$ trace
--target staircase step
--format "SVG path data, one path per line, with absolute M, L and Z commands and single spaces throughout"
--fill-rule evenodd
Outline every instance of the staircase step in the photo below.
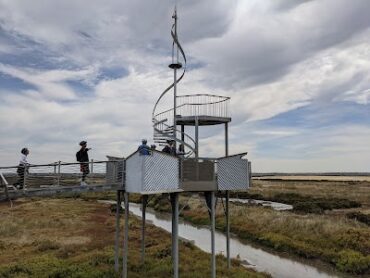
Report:
M 153 118 L 153 123 L 156 125 L 167 122 L 168 121 L 167 117 L 166 119 L 163 119 L 158 121 L 154 119 Z

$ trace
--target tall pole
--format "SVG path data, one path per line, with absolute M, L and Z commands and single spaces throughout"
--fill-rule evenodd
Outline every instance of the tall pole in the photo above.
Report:
M 141 239 L 141 263 L 144 264 L 145 258 L 145 234 L 146 216 L 146 209 L 148 197 L 148 195 L 143 195 L 142 198 L 142 222 Z
M 175 65 L 174 70 L 174 107 L 173 111 L 174 111 L 173 128 L 174 146 L 176 150 L 176 135 L 177 137 L 176 131 L 177 122 L 176 124 L 177 103 L 177 68 Z M 173 17 L 175 21 L 174 25 L 175 35 L 176 41 L 177 39 L 177 13 L 176 8 L 175 8 Z M 176 64 L 180 63 L 179 62 L 178 52 L 177 44 L 176 46 Z
M 211 277 L 214 278 L 216 277 L 216 262 L 215 243 L 215 193 L 213 190 L 211 193 L 211 254 L 212 252 L 211 259 Z
M 178 237 L 178 231 L 179 211 L 178 200 L 179 196 L 178 193 L 171 193 L 170 197 L 171 201 L 172 213 L 172 251 L 173 271 L 173 276 L 174 278 L 178 278 L 179 276 L 179 264 Z
M 127 278 L 128 276 L 128 269 L 127 265 L 128 257 L 128 244 L 129 216 L 129 194 L 126 192 L 124 192 L 124 200 L 125 210 L 124 214 L 125 218 L 124 235 L 123 257 L 122 276 L 123 278 Z
M 199 178 L 199 144 L 199 120 L 197 115 L 195 118 L 195 150 L 196 168 L 196 179 L 198 182 Z
M 227 262 L 227 266 L 229 269 L 231 264 L 230 257 L 230 230 L 229 211 L 229 191 L 226 191 L 226 201 L 225 199 L 226 207 L 226 244 Z M 229 155 L 228 144 L 228 123 L 225 123 L 225 156 L 227 156 Z
M 120 219 L 121 201 L 121 191 L 119 190 L 117 190 L 117 194 L 116 213 L 116 225 L 115 244 L 115 270 L 118 274 L 119 270 L 119 244 L 120 226 Z

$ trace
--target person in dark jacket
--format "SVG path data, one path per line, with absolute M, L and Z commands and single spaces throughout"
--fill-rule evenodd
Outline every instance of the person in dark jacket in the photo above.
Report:
M 146 139 L 142 139 L 142 143 L 138 148 L 140 155 L 150 155 L 150 149 L 148 145 L 147 146 L 147 141 Z
M 86 181 L 85 183 L 86 176 L 90 173 L 89 166 L 89 160 L 88 151 L 92 149 L 91 148 L 87 148 L 87 143 L 86 141 L 82 141 L 78 144 L 82 147 L 80 149 L 76 154 L 76 158 L 79 163 L 80 161 L 80 172 L 82 172 L 82 175 L 81 186 L 87 186 Z
M 178 149 L 177 156 L 182 159 L 186 158 L 185 157 L 185 148 L 184 144 L 180 144 Z
M 176 152 L 175 141 L 171 140 L 167 140 L 167 144 L 166 145 L 162 150 L 162 152 L 164 152 L 174 156 L 176 156 Z

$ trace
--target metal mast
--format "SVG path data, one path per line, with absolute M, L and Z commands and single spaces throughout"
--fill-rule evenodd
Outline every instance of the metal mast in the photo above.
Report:
M 172 62 L 169 66 L 170 68 L 174 70 L 174 82 L 173 86 L 174 90 L 174 103 L 173 114 L 174 112 L 173 119 L 173 138 L 176 149 L 176 138 L 177 134 L 176 129 L 176 118 L 177 110 L 176 112 L 177 104 L 177 70 L 182 68 L 182 64 L 179 61 L 179 50 L 178 46 L 177 27 L 177 11 L 176 6 L 172 17 L 174 20 L 173 28 L 174 32 L 172 35 L 173 36 L 172 57 Z

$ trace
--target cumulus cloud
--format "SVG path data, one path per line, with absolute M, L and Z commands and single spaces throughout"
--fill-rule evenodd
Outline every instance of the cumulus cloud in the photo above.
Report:
M 188 57 L 189 69 L 179 88 L 180 94 L 207 93 L 231 96 L 230 109 L 233 119 L 230 129 L 230 152 L 249 151 L 249 156 L 255 160 L 256 171 L 365 170 L 364 163 L 370 164 L 366 141 L 369 137 L 369 116 L 370 80 L 369 73 L 370 3 L 365 0 L 348 1 L 342 0 L 301 1 L 283 0 L 258 1 L 228 0 L 185 1 L 178 1 L 179 21 L 179 36 Z M 0 138 L 0 164 L 5 165 L 17 161 L 19 149 L 25 145 L 30 146 L 34 162 L 67 161 L 73 160 L 78 141 L 85 139 L 92 145 L 94 158 L 104 159 L 106 154 L 126 155 L 135 149 L 140 139 L 152 137 L 151 112 L 157 97 L 172 81 L 172 73 L 167 67 L 171 54 L 170 31 L 174 1 L 130 1 L 126 0 L 94 1 L 31 1 L 0 0 L 0 85 L 0 132 L 7 135 Z M 221 156 L 225 153 L 223 127 L 201 128 L 201 156 Z M 159 108 L 166 109 L 172 102 L 170 94 Z M 351 146 L 351 141 L 356 140 L 356 146 Z

